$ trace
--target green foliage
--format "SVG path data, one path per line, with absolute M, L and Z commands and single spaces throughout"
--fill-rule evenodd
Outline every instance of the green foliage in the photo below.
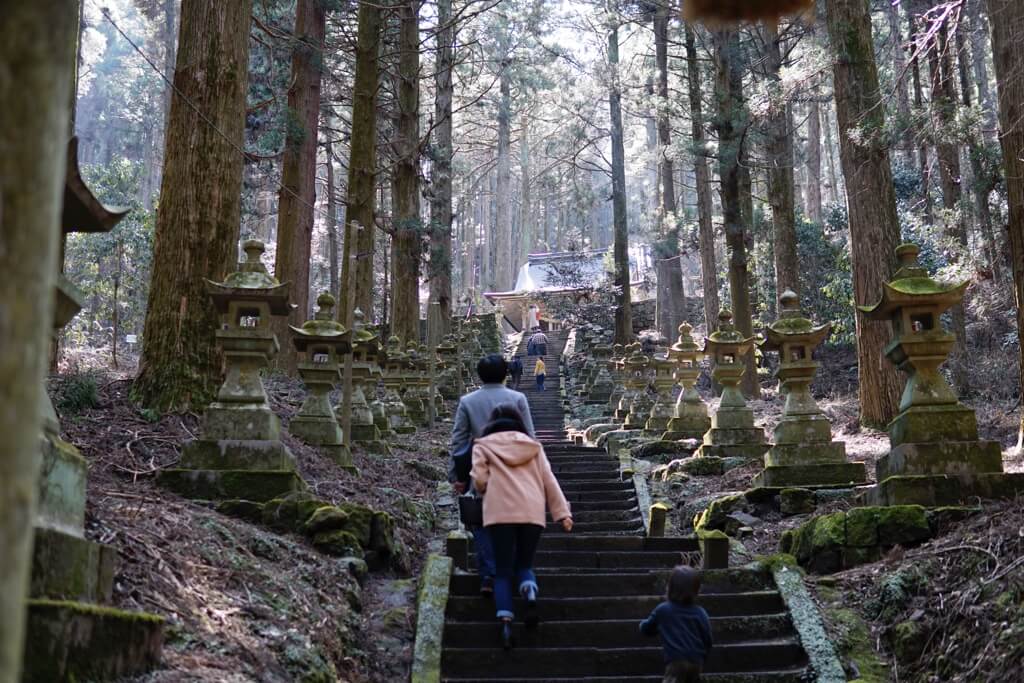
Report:
M 911 566 L 881 576 L 877 584 L 877 591 L 867 605 L 869 613 L 873 614 L 876 619 L 887 621 L 891 620 L 905 608 L 913 597 L 921 592 L 926 586 L 927 580 L 924 574 L 918 569 Z
M 854 342 L 855 330 L 852 273 L 849 253 L 847 215 L 844 207 L 834 206 L 828 214 L 824 224 L 813 223 L 798 215 L 797 223 L 797 244 L 800 266 L 799 271 L 804 310 L 813 314 L 816 320 L 833 322 L 832 339 L 834 343 L 848 344 Z
M 99 404 L 97 376 L 91 372 L 82 372 L 65 376 L 58 390 L 55 405 L 61 415 L 69 416 L 74 415 L 95 407 Z

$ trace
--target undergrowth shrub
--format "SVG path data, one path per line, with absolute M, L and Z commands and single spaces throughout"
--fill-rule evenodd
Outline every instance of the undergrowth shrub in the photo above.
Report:
M 58 411 L 63 415 L 74 415 L 88 409 L 95 408 L 99 403 L 97 376 L 91 372 L 81 372 L 65 376 L 57 389 L 55 405 Z

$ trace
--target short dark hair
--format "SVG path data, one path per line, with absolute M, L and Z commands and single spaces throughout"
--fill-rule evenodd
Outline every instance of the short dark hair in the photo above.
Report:
M 477 373 L 480 379 L 484 383 L 501 383 L 506 379 L 508 368 L 507 363 L 503 357 L 499 354 L 488 354 L 479 360 L 477 367 Z
M 501 404 L 493 410 L 489 421 L 482 431 L 482 436 L 486 436 L 493 433 L 509 431 L 517 431 L 525 434 L 529 434 L 522 414 L 514 405 L 508 404 Z
M 673 603 L 685 606 L 693 605 L 701 587 L 701 572 L 689 566 L 678 566 L 673 569 L 668 582 L 667 593 L 667 599 Z

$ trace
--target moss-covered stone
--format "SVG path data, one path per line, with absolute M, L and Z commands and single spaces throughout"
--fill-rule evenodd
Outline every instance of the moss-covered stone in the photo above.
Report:
M 633 458 L 658 462 L 674 459 L 670 456 L 688 455 L 692 454 L 696 449 L 690 444 L 682 442 L 674 441 L 657 440 L 635 446 L 630 449 L 630 453 Z
M 215 509 L 222 514 L 240 519 L 256 524 L 261 523 L 263 514 L 263 504 L 257 502 L 245 500 L 228 500 L 219 502 Z
M 317 508 L 313 514 L 305 521 L 302 527 L 302 531 L 309 536 L 314 536 L 322 532 L 344 529 L 348 523 L 349 517 L 347 513 L 340 509 L 334 506 L 327 505 Z
M 374 511 L 368 507 L 355 503 L 345 503 L 339 507 L 348 515 L 348 523 L 345 528 L 354 535 L 362 547 L 369 548 L 371 544 L 372 530 Z
M 878 545 L 879 541 L 877 524 L 878 519 L 875 508 L 854 508 L 847 512 L 846 545 L 857 547 L 869 547 Z
M 694 457 L 682 460 L 679 466 L 679 470 L 688 474 L 696 476 L 715 476 L 723 474 L 723 462 L 721 458 L 714 456 L 707 456 L 703 457 Z
M 30 597 L 105 603 L 111 599 L 117 557 L 117 552 L 113 547 L 100 544 L 61 531 L 37 527 L 34 531 Z
M 294 472 L 274 470 L 265 471 L 253 470 L 212 470 L 169 469 L 159 472 L 157 479 L 159 484 L 186 498 L 205 500 L 241 499 L 259 502 L 265 502 L 288 493 L 305 489 L 305 484 Z
M 800 488 L 785 488 L 780 493 L 780 511 L 785 516 L 813 513 L 816 508 L 816 503 L 817 499 L 813 490 Z
M 889 638 L 893 653 L 901 664 L 905 665 L 913 662 L 920 658 L 928 641 L 927 634 L 921 623 L 913 621 L 904 621 L 897 624 L 891 629 Z
M 441 659 L 445 614 L 449 593 L 449 585 L 453 564 L 451 558 L 438 555 L 430 555 L 423 571 L 417 598 L 417 624 L 411 675 L 410 679 L 411 683 L 441 683 Z
M 746 504 L 745 496 L 741 493 L 722 497 L 715 500 L 702 512 L 695 516 L 693 523 L 694 529 L 698 532 L 715 530 L 728 531 L 729 524 L 728 515 L 735 511 L 741 511 Z
M 889 668 L 874 649 L 875 641 L 867 625 L 854 610 L 843 607 L 834 607 L 826 610 L 826 615 L 832 626 L 832 633 L 839 655 L 843 660 L 852 679 L 862 683 L 889 683 L 891 677 Z M 830 601 L 835 595 L 834 591 L 819 589 L 819 594 Z
M 446 480 L 447 476 L 446 472 L 441 468 L 419 460 L 404 460 L 403 465 L 428 481 L 441 481 Z
M 326 506 L 327 502 L 318 499 L 307 492 L 303 491 L 289 494 L 269 501 L 263 506 L 262 517 L 263 524 L 273 529 L 281 531 L 298 532 L 302 531 L 303 525 L 319 508 Z
M 914 505 L 908 506 L 893 506 L 876 508 L 879 543 L 884 546 L 905 545 L 921 542 L 931 537 L 931 530 L 923 507 Z
M 362 555 L 362 548 L 357 537 L 350 532 L 343 530 L 334 530 L 317 533 L 312 540 L 313 546 L 318 550 L 326 554 L 341 557 L 353 555 Z

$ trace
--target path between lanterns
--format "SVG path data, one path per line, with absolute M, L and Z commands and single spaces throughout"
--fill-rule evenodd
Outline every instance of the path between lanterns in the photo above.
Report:
M 507 681 L 615 683 L 660 683 L 664 667 L 659 641 L 639 634 L 638 624 L 662 598 L 669 570 L 681 561 L 681 553 L 698 553 L 698 542 L 691 538 L 646 538 L 633 481 L 622 479 L 618 461 L 602 450 L 568 443 L 560 394 L 561 370 L 559 362 L 566 340 L 566 332 L 551 332 L 547 358 L 548 386 L 545 392 L 536 391 L 533 378 L 534 360 L 525 358 L 525 339 L 520 351 L 526 365 L 521 389 L 529 400 L 537 432 L 573 510 L 576 526 L 570 535 L 549 523 L 535 559 L 540 586 L 540 626 L 533 632 L 515 624 L 516 647 L 508 652 L 502 650 L 492 600 L 480 597 L 477 573 L 457 573 L 452 576 L 443 637 L 442 674 L 443 681 Z M 705 668 L 705 681 L 764 682 L 797 681 L 807 674 L 807 658 L 769 572 L 720 570 L 707 572 L 700 602 L 710 614 L 716 643 Z M 516 615 L 524 613 L 520 602 Z

